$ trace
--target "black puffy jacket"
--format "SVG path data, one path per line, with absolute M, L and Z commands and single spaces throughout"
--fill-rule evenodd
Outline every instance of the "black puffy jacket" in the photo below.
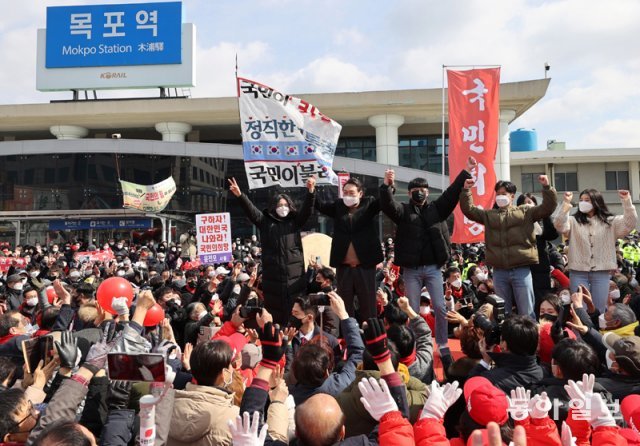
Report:
M 380 188 L 380 205 L 383 212 L 397 225 L 394 249 L 395 256 L 394 264 L 404 267 L 417 267 L 427 265 L 435 265 L 442 266 L 449 260 L 450 246 L 449 230 L 445 222 L 458 203 L 459 196 L 466 179 L 470 179 L 471 175 L 467 171 L 463 170 L 439 198 L 420 207 L 412 203 L 398 203 L 394 201 L 391 188 L 383 184 Z
M 308 219 L 313 209 L 315 198 L 315 193 L 307 193 L 304 201 L 298 212 L 291 212 L 286 218 L 281 218 L 267 210 L 261 211 L 255 207 L 244 193 L 239 197 L 239 201 L 248 218 L 259 230 L 262 243 L 262 286 L 269 311 L 273 309 L 284 309 L 287 304 L 279 299 L 269 299 L 286 296 L 290 298 L 303 293 L 306 289 L 304 261 L 300 231 Z

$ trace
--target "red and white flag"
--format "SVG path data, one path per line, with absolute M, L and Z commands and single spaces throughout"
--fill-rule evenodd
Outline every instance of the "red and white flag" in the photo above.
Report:
M 474 204 L 484 209 L 492 209 L 495 199 L 494 186 L 496 182 L 494 163 L 497 149 L 499 129 L 499 108 L 500 68 L 448 71 L 449 137 L 449 169 L 451 183 L 456 177 L 458 172 L 465 168 L 468 156 L 473 156 L 478 163 L 474 178 L 476 182 L 472 190 Z M 467 219 L 457 205 L 454 214 L 454 229 L 451 242 L 458 243 L 472 243 L 484 241 L 484 226 Z

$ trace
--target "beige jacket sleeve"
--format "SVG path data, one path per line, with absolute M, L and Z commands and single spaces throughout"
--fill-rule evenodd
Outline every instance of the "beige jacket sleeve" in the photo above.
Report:
M 570 237 L 570 230 L 569 213 L 573 206 L 569 203 L 563 201 L 555 217 L 553 222 L 555 227 L 557 231 L 566 237 Z
M 268 433 L 273 440 L 278 440 L 288 444 L 288 422 L 289 418 L 288 409 L 286 403 L 276 402 L 271 402 L 267 414 Z
M 627 197 L 629 198 L 622 200 L 623 211 L 623 215 L 616 216 L 613 218 L 612 225 L 614 232 L 616 238 L 621 238 L 627 236 L 630 232 L 636 228 L 637 222 L 637 211 L 632 202 L 631 197 Z

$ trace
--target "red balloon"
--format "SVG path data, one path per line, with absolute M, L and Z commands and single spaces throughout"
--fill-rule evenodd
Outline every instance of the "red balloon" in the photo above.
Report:
M 48 286 L 46 289 L 47 299 L 48 297 L 48 302 L 51 304 L 53 304 L 54 300 L 56 299 L 57 295 L 53 286 Z
M 165 317 L 165 313 L 162 307 L 157 303 L 155 303 L 154 306 L 149 309 L 146 314 L 143 324 L 146 327 L 152 327 L 158 325 Z
M 97 299 L 100 306 L 106 311 L 116 316 L 117 312 L 112 308 L 111 304 L 113 298 L 122 297 L 126 297 L 128 306 L 130 307 L 133 300 L 134 291 L 129 281 L 121 277 L 110 277 L 100 284 L 97 290 Z

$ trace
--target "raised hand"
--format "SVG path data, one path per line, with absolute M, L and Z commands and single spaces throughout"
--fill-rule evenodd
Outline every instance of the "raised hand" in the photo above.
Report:
M 236 197 L 240 197 L 242 193 L 239 187 L 235 178 L 230 178 L 228 180 L 230 187 L 229 189 L 232 194 Z
M 384 184 L 388 186 L 392 186 L 394 184 L 395 174 L 394 170 L 390 169 L 386 169 L 388 170 L 385 170 L 384 180 Z
M 235 423 L 231 420 L 227 421 L 229 426 L 234 446 L 262 446 L 265 441 L 267 433 L 268 425 L 265 423 L 259 433 L 258 432 L 260 413 L 255 411 L 250 421 L 249 412 L 244 412 L 242 416 L 238 415 L 236 418 Z
M 630 198 L 630 194 L 628 190 L 618 190 L 618 194 L 620 199 L 622 200 L 626 200 Z
M 467 160 L 466 167 L 466 171 L 471 174 L 474 169 L 476 169 L 478 164 L 476 159 L 474 157 L 470 156 L 469 156 Z
M 458 380 L 440 387 L 439 383 L 435 380 L 431 384 L 431 391 L 420 415 L 420 418 L 433 418 L 439 420 L 443 420 L 446 413 L 450 406 L 455 403 L 462 393 L 462 388 L 460 390 Z
M 73 334 L 69 331 L 65 331 L 61 333 L 61 338 L 60 342 L 54 340 L 54 344 L 58 352 L 58 356 L 60 359 L 60 367 L 71 369 L 75 367 L 78 354 L 77 344 L 77 340 Z
M 565 203 L 570 204 L 573 198 L 573 193 L 571 192 L 565 192 L 563 198 Z
M 312 193 L 315 191 L 316 181 L 316 179 L 313 175 L 312 177 L 308 178 L 306 182 L 306 186 L 309 192 Z
M 543 186 L 545 186 L 545 187 L 550 185 L 548 177 L 545 175 L 540 175 L 538 178 L 539 183 Z
M 475 180 L 471 179 L 466 179 L 464 185 L 464 189 L 471 189 L 475 184 Z
M 360 399 L 365 408 L 374 419 L 378 422 L 386 413 L 390 412 L 397 411 L 398 407 L 393 397 L 390 393 L 388 386 L 385 380 L 381 379 L 379 383 L 375 378 L 364 378 L 357 384 L 362 396 Z

